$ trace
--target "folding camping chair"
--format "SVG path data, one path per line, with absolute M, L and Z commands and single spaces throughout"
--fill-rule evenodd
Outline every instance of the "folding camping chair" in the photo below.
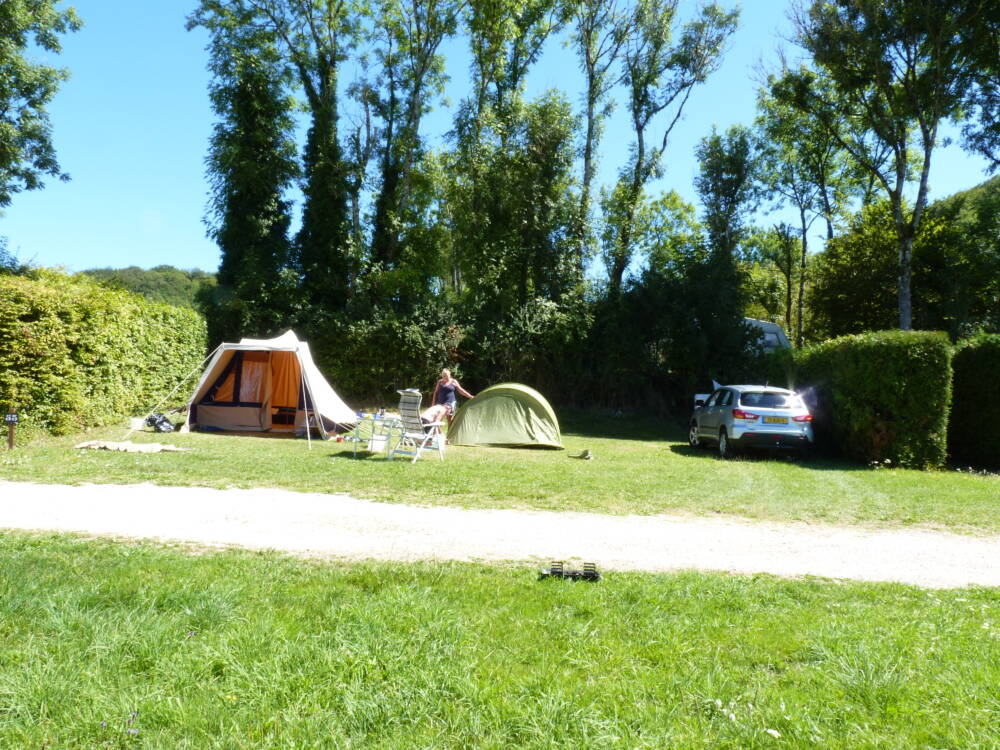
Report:
M 415 389 L 399 390 L 400 398 L 398 407 L 401 419 L 400 436 L 388 456 L 391 460 L 396 454 L 413 455 L 412 463 L 415 463 L 425 449 L 429 447 L 437 448 L 440 459 L 444 460 L 444 449 L 445 439 L 441 429 L 443 422 L 424 423 L 420 417 L 421 393 Z

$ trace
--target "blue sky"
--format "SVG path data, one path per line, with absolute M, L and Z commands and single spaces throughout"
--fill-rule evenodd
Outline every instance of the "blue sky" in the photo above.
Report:
M 54 141 L 62 168 L 73 177 L 69 183 L 49 181 L 43 190 L 19 194 L 0 218 L 0 233 L 21 261 L 76 271 L 94 267 L 154 266 L 162 264 L 215 271 L 220 257 L 214 244 L 206 238 L 203 220 L 208 193 L 204 162 L 213 119 L 207 98 L 206 35 L 202 30 L 185 31 L 184 20 L 195 3 L 157 2 L 150 0 L 78 0 L 72 3 L 85 23 L 82 30 L 65 38 L 62 55 L 46 57 L 46 62 L 68 68 L 72 74 L 50 106 Z M 666 174 L 652 191 L 675 189 L 690 202 L 696 202 L 692 184 L 696 172 L 694 147 L 715 123 L 721 130 L 735 123 L 749 124 L 754 116 L 755 84 L 751 76 L 757 64 L 774 65 L 776 50 L 788 29 L 785 0 L 748 0 L 721 70 L 692 96 L 665 155 Z M 974 186 L 985 179 L 982 160 L 967 156 L 955 145 L 937 150 L 931 176 L 932 200 Z M 572 53 L 553 40 L 529 80 L 529 97 L 549 88 L 563 89 L 576 103 L 580 79 Z M 451 114 L 467 83 L 467 59 L 460 39 L 447 46 L 451 80 L 445 99 L 426 121 L 425 135 L 435 144 L 450 127 Z M 609 184 L 626 157 L 630 139 L 627 123 L 619 111 L 607 126 L 603 144 L 600 179 Z M 348 82 L 355 72 L 348 66 L 341 81 Z M 761 220 L 769 223 L 778 217 L 764 216 Z

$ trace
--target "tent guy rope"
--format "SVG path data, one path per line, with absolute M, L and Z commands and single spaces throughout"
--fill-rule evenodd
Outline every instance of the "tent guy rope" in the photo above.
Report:
M 184 383 L 188 381 L 194 374 L 200 372 L 204 367 L 206 362 L 213 357 L 222 345 L 221 344 L 211 352 L 192 370 L 176 385 L 174 389 L 142 417 L 143 422 L 147 418 L 154 413 L 176 393 Z M 122 437 L 120 442 L 125 441 L 132 433 L 136 431 L 136 427 L 131 427 L 127 433 Z

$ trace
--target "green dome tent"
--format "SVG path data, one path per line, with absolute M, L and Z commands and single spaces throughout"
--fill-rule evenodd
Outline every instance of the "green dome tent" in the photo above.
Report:
M 489 387 L 464 404 L 455 416 L 448 430 L 449 443 L 463 445 L 479 445 L 563 448 L 557 419 L 550 405 L 542 395 L 530 387 L 514 383 L 505 383 Z

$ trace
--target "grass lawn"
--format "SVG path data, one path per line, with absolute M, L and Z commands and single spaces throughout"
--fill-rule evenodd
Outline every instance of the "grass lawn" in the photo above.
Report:
M 961 748 L 1000 747 L 1000 601 L 995 590 L 928 592 L 904 586 L 780 580 L 763 576 L 609 574 L 600 584 L 538 581 L 532 568 L 462 565 L 335 565 L 246 552 L 198 554 L 156 546 L 87 541 L 72 537 L 0 534 L 0 748 L 151 748 L 204 750 L 238 748 L 392 748 Z
M 432 452 L 412 466 L 406 459 L 388 462 L 377 456 L 352 457 L 351 443 L 316 442 L 310 451 L 303 440 L 217 434 L 133 434 L 132 440 L 171 442 L 190 451 L 147 455 L 75 450 L 71 446 L 85 439 L 120 439 L 126 430 L 119 428 L 60 438 L 41 438 L 9 452 L 0 451 L 0 479 L 58 483 L 132 483 L 146 481 L 167 485 L 198 485 L 214 487 L 283 487 L 302 491 L 339 492 L 391 502 L 646 514 L 656 513 L 731 514 L 757 518 L 885 525 L 924 525 L 985 532 L 1000 532 L 1000 477 L 946 471 L 932 472 L 871 468 L 826 460 L 799 461 L 750 456 L 723 463 L 710 452 L 690 449 L 676 426 L 650 418 L 614 418 L 572 412 L 562 415 L 565 451 L 531 450 L 450 446 L 444 464 Z M 595 454 L 592 462 L 569 458 L 586 447 Z

